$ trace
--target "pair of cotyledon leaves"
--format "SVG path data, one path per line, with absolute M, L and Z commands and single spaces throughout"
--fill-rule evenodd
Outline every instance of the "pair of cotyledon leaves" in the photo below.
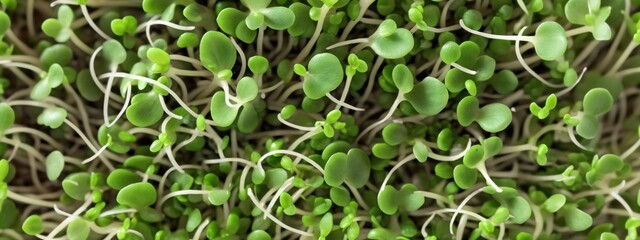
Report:
M 587 92 L 583 99 L 583 114 L 576 128 L 576 132 L 582 137 L 588 139 L 592 139 L 597 136 L 600 126 L 598 119 L 598 117 L 604 114 L 610 110 L 613 104 L 613 97 L 607 89 L 603 88 L 594 88 Z
M 493 103 L 480 107 L 478 99 L 473 96 L 467 96 L 458 103 L 457 110 L 458 122 L 463 126 L 468 126 L 474 122 L 477 122 L 484 131 L 495 133 L 504 130 L 511 123 L 512 117 L 512 112 L 507 106 L 501 103 Z
M 591 26 L 590 30 L 595 40 L 603 41 L 610 40 L 612 36 L 612 31 L 610 27 L 606 22 L 611 12 L 611 6 L 601 7 L 601 0 L 569 0 L 565 6 L 565 16 L 570 23 L 580 25 Z
M 407 101 L 420 113 L 427 116 L 433 116 L 443 110 L 447 103 L 449 95 L 447 90 L 443 83 L 436 79 L 431 77 L 427 77 L 419 83 L 414 85 L 414 76 L 410 69 L 405 65 L 397 65 L 394 69 L 392 75 L 393 80 L 403 99 Z M 303 90 L 306 96 L 312 99 L 317 99 L 321 98 L 330 92 L 338 88 L 342 82 L 344 75 L 341 62 L 335 55 L 328 53 L 322 53 L 313 56 L 309 62 L 307 72 L 304 76 L 303 85 Z

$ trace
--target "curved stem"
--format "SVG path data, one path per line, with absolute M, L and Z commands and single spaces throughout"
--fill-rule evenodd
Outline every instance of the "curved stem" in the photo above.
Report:
M 323 28 L 325 19 L 330 9 L 328 6 L 323 4 L 323 5 L 320 10 L 319 16 L 314 33 L 305 46 L 300 52 L 298 56 L 293 60 L 293 63 L 299 63 L 303 60 L 310 54 L 313 47 L 318 39 Z
M 351 110 L 358 111 L 363 111 L 366 109 L 356 107 L 351 105 L 347 103 L 337 99 L 334 97 L 329 93 L 328 93 L 324 95 L 339 106 L 344 107 Z
M 518 40 L 523 41 L 532 42 L 534 41 L 534 37 L 528 36 L 517 36 L 499 35 L 491 34 L 478 31 L 472 29 L 467 27 L 464 23 L 462 19 L 459 22 L 460 26 L 466 31 L 472 34 L 491 39 L 499 40 L 516 41 Z M 516 45 L 516 49 L 518 48 Z
M 515 47 L 516 55 L 518 60 L 521 64 L 524 69 L 535 78 L 539 80 L 543 84 L 552 88 L 561 88 L 565 86 L 562 84 L 554 84 L 547 81 L 541 77 L 527 65 L 521 54 L 520 47 L 520 39 L 516 39 L 515 42 Z M 521 37 L 527 27 L 525 26 L 519 32 L 517 37 Z
M 261 210 L 268 218 L 280 226 L 290 231 L 303 236 L 311 237 L 314 235 L 313 234 L 300 230 L 294 228 L 288 225 L 287 225 L 267 212 L 262 205 L 260 205 L 257 199 L 254 195 L 251 188 L 247 189 L 247 194 L 257 208 Z
M 170 94 L 178 103 L 180 105 L 192 116 L 197 118 L 198 114 L 193 111 L 187 104 L 183 102 L 179 96 L 172 90 L 163 84 L 159 82 L 152 79 L 141 76 L 125 73 L 117 72 L 115 73 L 110 73 L 101 75 L 100 78 L 107 78 L 111 76 L 122 78 L 129 78 L 148 83 L 158 87 L 164 90 Z
M 478 189 L 469 194 L 461 203 L 455 210 L 453 215 L 450 221 L 449 228 L 451 234 L 453 234 L 453 226 L 455 219 L 458 214 L 458 213 L 462 212 L 462 209 L 466 204 L 469 201 L 475 196 L 480 193 L 484 191 L 484 188 L 482 187 Z
M 392 115 L 398 107 L 401 102 L 405 100 L 402 94 L 398 94 L 395 100 L 387 113 L 383 118 L 376 122 L 370 125 L 362 131 L 356 139 L 355 142 L 357 142 L 367 133 L 371 131 L 371 130 L 384 123 L 389 119 L 390 119 Z
M 415 159 L 416 158 L 414 154 L 411 154 L 406 157 L 394 165 L 392 169 L 388 172 L 383 181 L 381 185 L 380 190 L 378 193 L 378 198 L 386 185 L 392 174 L 403 165 Z
M 91 17 L 89 13 L 86 5 L 82 4 L 81 3 L 80 7 L 83 15 L 87 22 L 94 31 L 99 35 L 106 40 L 111 40 L 112 38 L 102 31 L 95 23 Z
M 450 66 L 452 66 L 460 70 L 465 73 L 469 74 L 470 75 L 476 75 L 477 73 L 476 71 L 469 69 L 454 62 L 450 64 L 452 65 Z
M 369 43 L 370 39 L 368 38 L 356 38 L 358 39 L 353 39 L 340 42 L 334 44 L 326 48 L 326 50 L 330 50 L 336 48 L 353 44 L 365 43 Z
M 449 156 L 440 155 L 434 152 L 430 149 L 429 150 L 428 157 L 431 158 L 435 159 L 439 161 L 455 161 L 462 158 L 470 148 L 471 146 L 471 140 L 469 139 L 465 149 L 457 154 Z

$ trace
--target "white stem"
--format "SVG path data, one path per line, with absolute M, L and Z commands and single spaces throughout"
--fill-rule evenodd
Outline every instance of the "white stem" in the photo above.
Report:
M 637 140 L 632 146 L 623 153 L 620 156 L 620 158 L 624 160 L 625 159 L 635 152 L 640 146 L 640 140 Z
M 116 72 L 118 73 L 110 73 L 101 75 L 100 78 L 106 78 L 112 76 L 122 78 L 129 78 L 148 83 L 158 87 L 166 91 L 192 116 L 197 118 L 198 114 L 193 111 L 187 104 L 183 102 L 177 94 L 169 88 L 163 84 L 156 81 L 152 79 L 144 77 L 126 73 Z
M 264 169 L 263 169 L 261 164 L 267 157 L 278 154 L 282 154 L 291 155 L 300 158 L 304 160 L 314 167 L 321 173 L 324 175 L 324 171 L 322 167 L 315 162 L 315 161 L 304 155 L 293 151 L 287 150 L 274 150 L 269 152 L 264 155 L 259 159 L 257 164 L 260 171 L 264 172 Z
M 125 113 L 126 109 L 127 109 L 131 99 L 132 92 L 132 88 L 131 84 L 127 84 L 126 94 L 125 101 L 122 108 L 119 112 L 114 120 L 109 124 L 107 124 L 108 129 L 109 128 L 113 126 Z
M 446 156 L 437 154 L 431 150 L 429 148 L 429 152 L 428 157 L 431 158 L 435 159 L 439 161 L 455 161 L 463 157 L 470 148 L 471 146 L 471 140 L 469 139 L 467 144 L 464 150 L 457 154 L 449 156 Z
M 455 63 L 451 63 L 451 67 L 452 66 L 460 70 L 465 73 L 472 75 L 476 75 L 477 73 L 476 71 L 472 70 L 469 69 L 454 62 Z
M 282 118 L 281 114 L 278 114 L 277 117 L 280 122 L 289 127 L 299 130 L 307 132 L 309 132 L 313 131 L 317 129 L 317 127 L 306 127 L 297 125 L 288 121 L 283 118 Z
M 195 27 L 193 26 L 183 26 L 170 22 L 162 20 L 157 20 L 153 19 L 155 20 L 151 20 L 146 23 L 146 30 L 145 28 L 147 39 L 151 45 L 155 47 L 153 43 L 153 39 L 151 38 L 150 27 L 154 25 L 164 25 L 168 27 L 173 28 L 177 30 L 187 31 L 191 31 L 195 29 Z
M 415 159 L 416 158 L 414 154 L 411 154 L 406 157 L 394 165 L 392 169 L 388 172 L 383 181 L 381 185 L 380 190 L 378 193 L 378 198 L 380 195 L 393 173 L 403 165 Z
M 110 37 L 99 28 L 95 23 L 91 17 L 86 6 L 87 5 L 81 4 L 80 7 L 83 15 L 87 22 L 94 31 L 99 35 L 106 40 L 108 40 L 113 39 Z
M 328 97 L 328 98 L 339 106 L 346 107 L 344 108 L 350 109 L 356 111 L 363 111 L 366 109 L 356 107 L 349 104 L 345 102 L 339 100 L 334 97 L 329 93 L 328 93 L 324 96 Z
M 288 189 L 288 187 L 292 185 L 292 181 L 294 180 L 294 177 L 290 177 L 292 178 L 287 179 L 283 184 L 276 192 L 269 203 L 266 209 L 266 213 L 270 213 L 277 200 L 279 199 L 280 195 Z M 266 215 L 265 216 L 264 214 L 263 219 L 266 219 Z
M 368 38 L 359 38 L 357 39 L 353 39 L 340 42 L 334 44 L 326 48 L 326 50 L 330 50 L 336 48 L 353 44 L 365 43 L 369 43 L 370 39 Z
M 387 113 L 383 118 L 376 122 L 370 125 L 362 131 L 356 139 L 355 142 L 357 142 L 367 133 L 371 131 L 371 130 L 384 123 L 389 119 L 398 107 L 400 103 L 405 99 L 402 95 L 403 94 L 398 94 L 398 95 Z
M 103 115 L 104 123 L 109 126 L 113 124 L 109 122 L 109 116 L 108 112 L 109 106 L 109 101 L 112 87 L 114 79 L 112 76 L 107 79 L 107 83 L 104 96 L 103 105 Z M 111 65 L 111 71 L 112 73 L 116 71 L 117 69 L 117 65 Z
M 167 107 L 164 99 L 162 95 L 158 95 L 160 104 L 166 114 L 173 118 L 180 120 L 184 119 L 183 118 L 183 117 L 174 113 Z
M 254 168 L 258 166 L 254 163 L 248 160 L 240 158 L 224 158 L 222 159 L 213 159 L 203 160 L 202 164 L 208 164 L 206 165 L 215 164 L 232 162 L 241 163 L 248 166 Z
M 565 86 L 562 84 L 554 84 L 547 81 L 541 77 L 527 65 L 521 54 L 520 45 L 520 38 L 526 29 L 528 27 L 524 26 L 519 32 L 518 36 L 519 38 L 515 40 L 515 46 L 516 56 L 518 60 L 526 71 L 545 85 L 550 87 L 553 88 L 562 88 Z
M 288 225 L 287 225 L 267 212 L 262 205 L 260 205 L 257 199 L 254 195 L 251 188 L 247 189 L 247 194 L 257 208 L 261 210 L 268 218 L 280 226 L 290 231 L 300 235 L 308 237 L 312 237 L 314 235 L 313 234 L 300 230 L 294 228 Z
M 499 193 L 503 191 L 491 178 L 488 173 L 485 165 L 484 162 L 479 164 L 476 167 L 477 169 L 485 179 L 486 182 Z
M 462 209 L 466 204 L 469 201 L 476 195 L 482 192 L 483 192 L 484 188 L 480 187 L 482 188 L 477 189 L 467 196 L 455 210 L 453 215 L 450 221 L 449 228 L 451 234 L 453 234 L 453 227 L 455 219 L 458 214 L 458 213 L 462 212 Z
M 499 35 L 491 34 L 478 31 L 472 29 L 467 27 L 464 23 L 462 19 L 459 22 L 460 26 L 466 31 L 472 34 L 491 39 L 499 40 L 516 41 L 518 40 L 523 41 L 532 42 L 534 41 L 534 37 L 528 36 L 517 36 Z
M 107 149 L 109 145 L 108 144 L 103 146 L 90 157 L 81 162 L 83 163 L 81 164 L 86 164 L 91 162 L 97 158 Z

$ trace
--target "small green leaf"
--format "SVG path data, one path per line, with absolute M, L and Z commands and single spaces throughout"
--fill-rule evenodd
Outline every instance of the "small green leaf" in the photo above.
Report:
M 440 57 L 443 62 L 447 64 L 450 64 L 456 62 L 461 56 L 461 52 L 460 47 L 457 43 L 452 41 L 448 41 L 441 47 L 440 52 Z
M 580 121 L 576 127 L 576 132 L 582 137 L 586 139 L 592 139 L 596 137 L 598 133 L 600 124 L 599 123 L 595 116 L 589 115 L 583 115 Z
M 257 97 L 258 93 L 258 87 L 257 83 L 253 78 L 249 77 L 244 77 L 238 82 L 237 87 L 237 97 L 243 102 L 248 102 L 252 101 Z
M 50 127 L 50 128 L 55 129 L 61 126 L 66 118 L 68 112 L 64 109 L 56 107 L 52 107 L 54 108 L 47 108 L 38 116 L 37 121 L 38 124 Z
M 563 207 L 566 202 L 566 198 L 564 195 L 560 194 L 554 194 L 545 201 L 543 207 L 548 211 L 552 213 L 557 212 L 562 207 Z
M 405 94 L 409 92 L 413 89 L 414 85 L 414 78 L 413 74 L 409 68 L 405 65 L 403 64 L 399 64 L 394 67 L 392 73 L 392 78 L 396 86 L 401 94 Z
M 397 202 L 398 191 L 391 186 L 388 185 L 383 188 L 379 194 L 377 199 L 380 210 L 384 213 L 388 215 L 392 215 L 395 214 L 398 209 L 398 200 Z
M 449 92 L 444 84 L 436 78 L 428 77 L 414 86 L 411 92 L 404 94 L 404 98 L 414 107 L 416 111 L 425 116 L 433 116 L 441 112 L 447 105 L 449 96 Z
M 90 174 L 85 172 L 80 172 L 78 173 L 74 173 L 68 176 L 63 180 L 62 185 L 64 192 L 72 198 L 76 200 L 82 201 L 85 199 L 85 195 L 90 192 L 90 184 L 89 186 L 90 178 Z
M 458 122 L 464 127 L 471 125 L 475 121 L 480 109 L 479 106 L 479 102 L 477 98 L 473 96 L 467 96 L 461 100 L 458 104 L 456 113 L 457 113 Z
M 113 189 L 120 190 L 132 184 L 142 181 L 142 177 L 130 170 L 124 169 L 116 169 L 111 171 L 108 176 L 106 180 L 107 185 Z
M 126 116 L 129 121 L 134 125 L 138 127 L 145 127 L 150 126 L 156 123 L 163 117 L 164 113 L 160 102 L 159 95 L 154 91 L 150 91 L 145 93 L 139 93 L 132 97 L 131 101 L 131 105 L 127 108 L 126 112 Z
M 558 59 L 563 56 L 567 48 L 568 44 L 567 36 L 565 31 L 563 27 L 558 23 L 551 21 L 546 21 L 539 25 L 536 30 L 533 42 L 535 50 L 538 56 L 542 59 L 548 61 L 552 61 Z M 548 44 L 553 43 L 555 44 Z
M 371 169 L 371 163 L 369 158 L 367 154 L 362 150 L 358 148 L 353 148 L 347 152 L 346 171 L 346 180 L 351 183 L 353 187 L 358 188 L 364 187 L 369 180 Z
M 120 190 L 117 195 L 116 200 L 119 204 L 128 206 L 133 208 L 138 209 L 146 207 L 153 205 L 156 201 L 157 195 L 156 188 L 151 184 L 147 182 L 139 182 L 127 186 Z
M 233 108 L 228 106 L 225 101 L 225 93 L 221 91 L 217 91 L 213 96 L 211 100 L 211 110 L 210 114 L 213 121 L 217 124 L 222 127 L 226 127 L 231 125 L 235 120 L 239 110 L 239 108 Z
M 33 236 L 40 234 L 44 231 L 44 230 L 41 217 L 38 215 L 30 215 L 29 217 L 25 219 L 22 225 L 22 231 L 27 234 Z
M 567 227 L 573 231 L 581 231 L 585 230 L 591 226 L 593 222 L 592 217 L 586 213 L 574 206 L 564 208 L 566 209 L 562 211 Z
M 595 88 L 588 91 L 583 100 L 583 105 L 584 113 L 595 116 L 599 116 L 609 111 L 613 104 L 613 97 L 607 89 L 601 88 Z
M 286 7 L 278 6 L 276 7 L 272 7 L 264 9 L 260 11 L 264 16 L 265 24 L 270 28 L 276 30 L 284 30 L 290 27 L 294 24 L 295 19 L 295 15 L 293 11 Z
M 224 70 L 230 70 L 235 65 L 236 59 L 236 51 L 234 46 L 230 39 L 223 33 L 216 31 L 209 31 L 203 35 L 200 45 L 200 59 L 205 67 L 213 73 L 217 74 Z
M 512 113 L 510 109 L 506 105 L 499 103 L 492 103 L 481 108 L 476 117 L 476 120 L 482 129 L 488 132 L 494 133 L 502 131 L 508 127 L 512 120 Z
M 63 170 L 65 165 L 64 157 L 60 151 L 53 151 L 46 157 L 45 164 L 46 173 L 49 180 L 53 181 L 57 179 L 59 177 Z
M 256 230 L 252 232 L 247 236 L 247 240 L 271 240 L 272 238 L 268 233 L 263 230 Z
M 127 55 L 127 53 L 125 49 L 122 45 L 121 43 L 116 40 L 110 39 L 112 40 L 108 40 L 103 43 L 103 50 L 102 52 L 107 61 L 112 64 L 120 64 L 126 61 Z
M 330 157 L 325 166 L 324 171 L 325 171 L 324 178 L 327 185 L 334 187 L 339 187 L 344 181 L 347 176 L 348 172 L 347 165 L 348 167 L 347 161 L 348 159 L 346 153 L 335 153 Z
M 328 93 L 338 88 L 342 81 L 344 76 L 344 72 L 340 60 L 334 55 L 330 53 L 322 53 L 313 56 L 309 62 L 308 69 L 303 82 L 303 90 L 307 97 L 314 99 L 319 99 L 323 97 Z
M 506 204 L 510 214 L 513 218 L 510 220 L 517 224 L 521 224 L 527 221 L 531 217 L 532 213 L 531 206 L 527 200 L 520 196 L 516 196 L 516 197 L 506 200 Z
M 476 183 L 477 179 L 477 170 L 469 168 L 463 164 L 459 164 L 454 168 L 453 173 L 454 180 L 457 185 L 461 188 L 463 189 L 467 189 L 474 185 Z
M 428 153 L 429 151 L 426 145 L 420 141 L 416 141 L 416 142 L 413 146 L 412 150 L 414 155 L 415 155 L 417 160 L 422 163 L 426 161 L 428 157 Z
M 77 218 L 73 220 L 72 220 L 67 227 L 67 229 L 66 234 L 69 239 L 70 240 L 84 240 L 88 239 L 91 231 L 89 224 L 87 221 L 81 218 Z
M 13 125 L 15 121 L 15 113 L 11 106 L 5 103 L 0 103 L 0 116 L 2 116 L 0 119 L 0 132 L 1 132 L 8 129 L 13 126 Z
M 377 55 L 387 59 L 398 59 L 403 57 L 407 55 L 412 50 L 414 46 L 414 42 L 413 35 L 409 30 L 403 28 L 399 28 L 390 35 L 386 36 L 380 35 L 374 36 L 371 40 L 371 47 Z

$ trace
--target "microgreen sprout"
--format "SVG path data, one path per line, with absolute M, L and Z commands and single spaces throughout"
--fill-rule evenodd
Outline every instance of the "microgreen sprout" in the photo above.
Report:
M 636 161 L 640 156 L 638 91 L 640 30 L 639 1 L 563 0 L 469 1 L 319 0 L 297 1 L 89 0 L 0 0 L 0 239 L 250 239 L 498 239 L 637 239 L 640 226 L 640 178 Z

